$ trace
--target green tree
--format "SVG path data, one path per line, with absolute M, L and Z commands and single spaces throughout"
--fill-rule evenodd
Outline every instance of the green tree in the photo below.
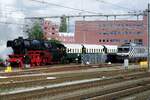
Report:
M 4 61 L 1 57 L 0 60 L 0 62 L 3 62 Z
M 43 39 L 44 36 L 43 31 L 39 23 L 35 22 L 33 26 L 28 32 L 28 34 L 29 38 L 34 39 Z
M 67 18 L 64 14 L 61 18 L 60 29 L 59 27 L 59 32 L 67 32 Z
M 47 40 L 51 43 L 54 43 L 61 44 L 61 41 L 54 39 L 50 39 L 52 40 Z

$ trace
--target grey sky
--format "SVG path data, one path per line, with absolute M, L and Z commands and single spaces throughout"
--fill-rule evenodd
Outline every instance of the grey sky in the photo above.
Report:
M 7 51 L 11 51 L 5 48 L 6 40 L 9 40 L 15 38 L 19 36 L 23 36 L 24 35 L 22 29 L 23 31 L 23 27 L 24 19 L 22 18 L 29 16 L 46 16 L 61 15 L 66 14 L 64 15 L 69 15 L 88 14 L 92 14 L 86 12 L 73 10 L 48 4 L 44 4 L 40 3 L 30 0 L 0 0 L 0 56 L 4 56 L 5 58 L 8 53 Z M 41 0 L 39 1 L 43 1 L 56 4 L 67 7 L 84 10 L 91 12 L 93 12 L 105 14 L 115 14 L 126 13 L 130 12 L 137 11 L 141 10 L 142 11 L 146 9 L 149 0 Z M 5 52 L 5 53 L 3 52 L 4 50 Z
M 0 0 L 0 37 L 1 35 L 0 40 L 6 40 L 14 38 L 18 36 L 19 35 L 23 35 L 22 30 L 22 25 L 20 24 L 24 23 L 24 22 L 23 18 L 27 16 L 44 16 L 61 15 L 66 14 L 64 15 L 69 15 L 88 14 L 92 14 L 90 13 L 79 11 L 68 9 L 61 7 L 56 6 L 45 3 L 40 3 L 30 0 Z M 39 0 L 42 1 L 52 3 L 73 8 L 84 10 L 92 12 L 100 13 L 105 14 L 114 14 L 118 13 L 118 14 L 122 13 L 126 13 L 130 12 L 137 11 L 141 10 L 142 11 L 146 9 L 147 8 L 148 0 Z

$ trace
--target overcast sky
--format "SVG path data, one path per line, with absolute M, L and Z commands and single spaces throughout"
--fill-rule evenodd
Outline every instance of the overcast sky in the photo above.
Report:
M 14 37 L 18 37 L 18 35 L 22 35 L 22 30 L 23 28 L 21 24 L 24 22 L 23 18 L 29 16 L 46 16 L 61 15 L 65 14 L 66 15 L 91 14 L 115 14 L 126 13 L 131 12 L 131 13 L 136 11 L 137 12 L 145 10 L 147 7 L 148 1 L 150 0 L 0 0 L 0 40 L 6 40 L 12 38 L 10 37 L 16 38 Z M 41 3 L 37 1 L 42 1 L 45 3 Z M 73 8 L 71 9 L 68 9 L 63 7 Z M 75 10 L 71 10 L 73 9 L 77 9 Z

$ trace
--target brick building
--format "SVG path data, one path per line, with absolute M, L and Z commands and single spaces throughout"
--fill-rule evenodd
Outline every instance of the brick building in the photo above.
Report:
M 75 26 L 75 39 L 76 43 L 80 43 L 95 44 L 101 44 L 116 45 L 120 45 L 126 42 L 133 42 L 145 45 L 147 44 L 147 17 L 145 16 L 144 15 L 142 20 L 117 20 L 99 21 L 101 20 L 93 21 L 76 21 Z
M 59 30 L 59 26 L 55 24 L 50 21 L 46 20 L 44 20 L 43 27 L 44 35 L 46 39 L 55 39 L 60 41 L 64 43 L 74 43 L 75 42 L 74 38 L 74 34 L 72 33 L 60 33 Z
M 61 41 L 63 43 L 73 43 L 75 42 L 74 37 L 74 33 L 60 33 L 59 30 L 59 25 L 56 24 L 49 20 L 47 20 L 43 18 L 39 18 L 37 19 L 27 19 L 25 20 L 26 24 L 24 27 L 24 32 L 26 32 L 30 31 L 34 24 L 35 23 L 37 23 L 42 27 L 43 31 L 45 40 L 46 39 L 55 39 Z

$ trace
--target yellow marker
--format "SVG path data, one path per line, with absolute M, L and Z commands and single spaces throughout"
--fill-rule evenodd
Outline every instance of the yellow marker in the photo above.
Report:
M 5 72 L 12 72 L 12 67 L 11 66 L 7 66 L 5 70 Z
M 140 63 L 140 67 L 143 68 L 148 68 L 148 62 L 146 61 L 141 61 Z

